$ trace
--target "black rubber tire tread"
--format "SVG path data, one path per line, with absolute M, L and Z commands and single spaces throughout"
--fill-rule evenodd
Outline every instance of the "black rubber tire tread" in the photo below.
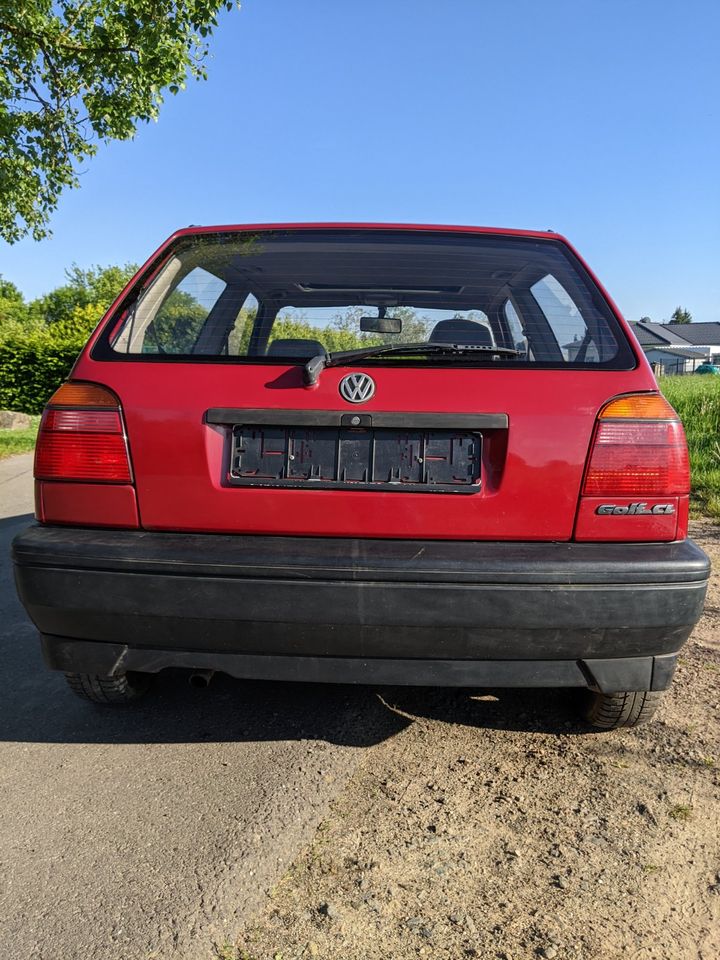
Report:
M 139 673 L 122 673 L 113 677 L 78 673 L 65 673 L 65 677 L 70 688 L 77 696 L 95 703 L 110 705 L 124 704 L 132 702 L 143 696 L 150 684 L 150 675 Z
M 584 717 L 588 723 L 599 729 L 610 730 L 626 727 L 633 727 L 646 723 L 652 719 L 663 697 L 664 691 L 635 691 L 606 694 L 588 690 L 588 700 L 584 712 Z

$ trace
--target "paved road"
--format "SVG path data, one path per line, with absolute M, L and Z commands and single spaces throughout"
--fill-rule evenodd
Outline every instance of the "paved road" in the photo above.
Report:
M 30 456 L 0 461 L 0 641 L 4 687 L 0 699 L 0 956 L 19 960 L 150 960 L 204 960 L 212 956 L 212 944 L 230 940 L 242 919 L 261 904 L 263 892 L 310 836 L 332 797 L 356 767 L 366 747 L 394 733 L 402 722 L 367 689 L 238 682 L 219 676 L 206 691 L 192 690 L 182 674 L 162 676 L 149 699 L 134 708 L 105 708 L 84 703 L 67 690 L 62 676 L 44 669 L 33 628 L 16 599 L 8 555 L 11 538 L 32 520 L 32 485 Z

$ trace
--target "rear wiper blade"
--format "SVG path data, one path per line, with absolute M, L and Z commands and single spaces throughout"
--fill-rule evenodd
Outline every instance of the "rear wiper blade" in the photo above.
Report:
M 510 356 L 519 356 L 519 351 L 511 348 L 472 344 L 435 342 L 437 343 L 418 342 L 401 344 L 389 344 L 352 350 L 320 354 L 309 359 L 305 365 L 303 377 L 305 385 L 311 386 L 316 384 L 323 369 L 377 356 L 392 354 L 401 355 L 418 355 L 438 353 L 463 354 L 483 354 L 489 357 Z

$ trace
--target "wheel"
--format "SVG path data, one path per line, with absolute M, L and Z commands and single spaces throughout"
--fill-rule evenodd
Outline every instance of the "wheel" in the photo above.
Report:
M 74 693 L 83 699 L 102 704 L 122 704 L 134 701 L 143 696 L 150 684 L 151 675 L 142 673 L 131 672 L 119 674 L 115 676 L 107 676 L 77 673 L 66 673 L 65 676 L 68 684 Z
M 587 698 L 583 712 L 584 719 L 596 728 L 608 730 L 641 725 L 652 719 L 663 697 L 663 691 L 642 691 L 620 692 L 608 694 L 587 690 Z

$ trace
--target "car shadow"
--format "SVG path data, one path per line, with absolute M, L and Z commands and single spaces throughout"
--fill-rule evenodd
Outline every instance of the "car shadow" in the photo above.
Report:
M 502 689 L 490 688 L 435 688 L 395 687 L 386 689 L 376 688 L 376 692 L 389 709 L 410 721 L 422 719 L 489 730 L 500 730 L 571 735 L 587 735 L 592 729 L 581 719 L 579 712 L 585 692 L 581 689 L 521 688 Z
M 365 747 L 379 743 L 406 727 L 411 721 L 386 708 L 369 688 L 261 681 L 244 681 L 217 674 L 208 688 L 200 691 L 189 686 L 187 672 L 168 671 L 158 675 L 146 697 L 130 705 L 104 706 L 82 700 L 70 691 L 61 675 L 47 670 L 38 657 L 29 676 L 6 678 L 6 682 L 18 681 L 0 706 L 0 740 L 21 742 L 134 744 L 319 740 L 352 747 Z
M 47 671 L 41 676 L 41 692 L 35 698 L 11 694 L 0 709 L 0 740 L 26 742 L 99 743 L 163 743 L 319 740 L 350 747 L 368 747 L 389 739 L 419 719 L 490 730 L 577 734 L 587 733 L 587 727 L 578 722 L 572 705 L 577 691 L 533 690 L 494 690 L 380 687 L 239 680 L 216 674 L 207 690 L 191 688 L 185 671 L 166 671 L 156 677 L 148 696 L 132 705 L 104 706 L 82 701 L 66 688 L 61 675 Z
M 33 513 L 28 513 L 9 517 L 4 517 L 0 518 L 0 532 L 13 530 L 17 533 L 31 524 L 35 518 Z

